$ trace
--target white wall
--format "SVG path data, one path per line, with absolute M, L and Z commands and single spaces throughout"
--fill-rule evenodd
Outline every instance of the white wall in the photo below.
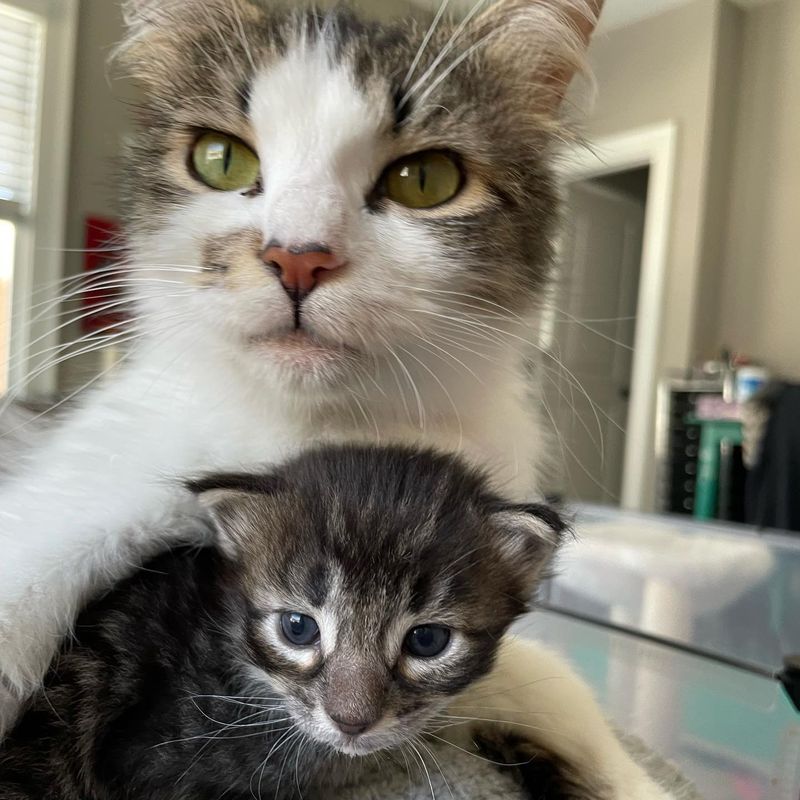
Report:
M 112 80 L 107 62 L 112 47 L 122 36 L 123 28 L 119 4 L 116 0 L 80 0 L 69 192 L 67 219 L 67 248 L 79 249 L 84 247 L 84 222 L 88 215 L 116 216 L 117 183 L 116 164 L 122 139 L 130 127 L 128 112 L 130 103 L 135 102 L 137 94 L 133 87 L 123 81 Z M 59 373 L 59 385 L 62 391 L 70 391 L 91 379 L 96 374 L 100 361 L 93 353 L 71 359 L 62 364 Z M 69 252 L 65 255 L 64 270 L 67 276 L 83 270 L 83 254 Z M 73 325 L 64 331 L 63 337 L 65 341 L 81 335 L 79 325 Z
M 693 346 L 694 309 L 697 296 L 702 245 L 702 223 L 705 205 L 715 57 L 715 33 L 718 21 L 716 0 L 696 0 L 689 4 L 595 38 L 590 51 L 590 58 L 598 84 L 598 97 L 586 125 L 589 141 L 672 119 L 678 126 L 677 165 L 666 283 L 666 307 L 658 369 L 660 373 L 669 368 L 683 368 L 689 361 Z
M 723 275 L 719 299 L 718 340 L 761 358 L 779 372 L 800 381 L 800 184 L 800 1 L 782 0 L 746 12 L 740 57 L 739 97 L 735 120 L 736 129 L 730 159 L 731 176 L 727 233 L 722 262 Z

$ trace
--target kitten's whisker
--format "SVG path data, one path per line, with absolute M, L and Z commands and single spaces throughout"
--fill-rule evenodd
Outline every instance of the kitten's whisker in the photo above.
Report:
M 518 767 L 525 766 L 531 762 L 534 757 L 521 762 L 511 763 L 496 761 L 480 754 L 466 749 L 448 740 L 433 733 L 427 735 L 461 752 L 474 757 L 486 763 L 501 767 Z
M 275 791 L 275 798 L 278 798 L 283 775 L 286 764 L 291 753 L 291 749 L 290 744 L 300 737 L 301 741 L 304 735 L 302 730 L 298 728 L 286 743 L 285 752 L 281 766 Z
M 487 697 L 493 697 L 499 695 L 509 695 L 522 689 L 545 682 L 564 679 L 564 677 L 559 675 L 551 675 L 544 677 L 538 678 L 513 686 L 505 687 L 491 691 L 482 691 L 474 694 L 470 691 L 470 696 L 479 699 Z M 460 707 L 458 701 L 454 701 L 453 706 L 457 708 Z
M 417 738 L 418 743 L 431 757 L 443 780 L 451 798 L 454 798 L 452 789 L 442 768 L 430 747 L 425 743 L 421 737 Z
M 435 793 L 431 777 L 428 769 L 423 757 L 413 740 L 409 740 L 409 745 L 418 758 L 422 766 L 430 788 L 432 800 L 435 800 Z

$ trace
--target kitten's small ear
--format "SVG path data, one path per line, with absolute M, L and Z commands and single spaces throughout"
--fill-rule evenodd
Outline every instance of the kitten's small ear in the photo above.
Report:
M 532 92 L 539 108 L 551 113 L 557 111 L 575 74 L 588 73 L 586 51 L 605 0 L 499 0 L 475 19 L 473 25 L 475 37 L 484 42 L 487 54 L 507 72 L 520 77 L 523 96 Z
M 206 476 L 185 482 L 185 487 L 194 494 L 213 522 L 218 538 L 218 545 L 227 556 L 237 558 L 253 537 L 263 536 L 263 529 L 254 525 L 256 520 L 264 520 L 264 498 L 279 493 L 283 488 L 282 482 L 276 476 L 241 473 L 227 473 Z
M 516 566 L 532 591 L 550 564 L 568 528 L 567 524 L 561 516 L 553 507 L 543 504 L 508 504 L 500 507 L 492 513 L 491 518 L 500 535 L 500 556 L 510 564 Z

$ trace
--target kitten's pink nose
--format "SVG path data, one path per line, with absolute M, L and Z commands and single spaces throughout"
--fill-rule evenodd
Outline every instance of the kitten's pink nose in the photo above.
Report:
M 354 717 L 345 717 L 329 713 L 330 718 L 343 733 L 354 736 L 363 733 L 372 724 L 373 720 L 368 720 L 358 719 Z
M 311 243 L 300 245 L 293 245 L 285 248 L 271 242 L 262 253 L 262 260 L 277 271 L 285 289 L 293 297 L 304 296 L 311 292 L 324 276 L 340 268 L 345 264 L 326 246 L 319 243 Z

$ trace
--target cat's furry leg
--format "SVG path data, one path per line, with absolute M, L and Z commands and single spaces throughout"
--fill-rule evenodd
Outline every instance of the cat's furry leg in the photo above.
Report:
M 458 746 L 470 749 L 475 739 L 495 739 L 498 731 L 506 731 L 516 739 L 530 742 L 530 754 L 548 752 L 570 772 L 570 778 L 583 785 L 596 787 L 597 797 L 606 800 L 668 800 L 668 796 L 626 752 L 603 715 L 591 691 L 564 660 L 536 643 L 509 636 L 499 654 L 495 668 L 489 675 L 472 686 L 451 705 L 449 713 L 474 721 L 444 729 L 442 735 Z
M 156 395 L 151 404 L 130 402 L 128 393 L 139 398 L 144 392 L 122 380 L 111 390 L 98 392 L 68 418 L 35 454 L 28 467 L 0 488 L 0 733 L 15 717 L 15 706 L 37 687 L 64 635 L 69 631 L 78 609 L 90 594 L 135 569 L 154 550 L 186 533 L 177 521 L 192 508 L 189 500 L 181 507 L 173 475 L 186 473 L 197 458 L 197 446 L 178 420 L 168 420 L 164 410 L 170 407 Z M 145 389 L 153 380 L 146 375 Z

